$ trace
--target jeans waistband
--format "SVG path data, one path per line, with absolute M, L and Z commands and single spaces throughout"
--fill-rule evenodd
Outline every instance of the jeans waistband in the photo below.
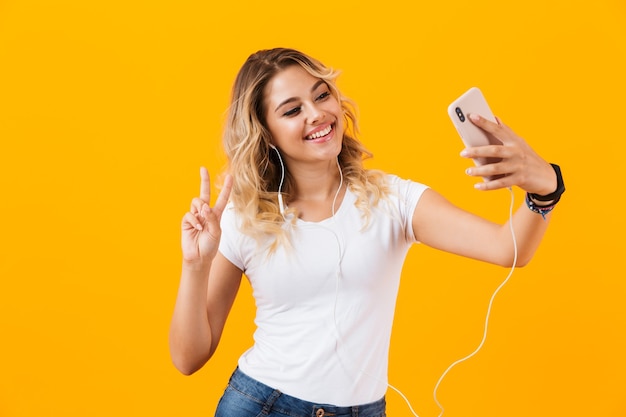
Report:
M 266 403 L 266 405 L 271 405 L 271 409 L 281 412 L 287 415 L 326 416 L 341 417 L 346 416 L 357 416 L 384 415 L 386 407 L 386 402 L 384 397 L 377 401 L 365 404 L 352 406 L 337 406 L 330 404 L 320 404 L 307 401 L 296 398 L 283 393 L 256 380 L 247 375 L 237 368 L 232 375 L 229 381 L 229 385 L 234 389 L 247 395 L 258 399 Z

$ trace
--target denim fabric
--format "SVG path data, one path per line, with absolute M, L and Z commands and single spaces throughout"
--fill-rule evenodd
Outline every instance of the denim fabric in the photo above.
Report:
M 376 402 L 357 406 L 341 407 L 325 404 L 317 404 L 305 401 L 282 393 L 246 375 L 237 368 L 230 378 L 228 386 L 218 404 L 215 417 L 282 417 L 286 416 L 299 417 L 385 417 L 386 402 L 384 397 Z

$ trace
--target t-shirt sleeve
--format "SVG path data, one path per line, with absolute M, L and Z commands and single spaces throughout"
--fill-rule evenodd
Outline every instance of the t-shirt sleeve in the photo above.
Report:
M 418 202 L 423 194 L 429 187 L 421 183 L 410 180 L 400 178 L 396 176 L 390 175 L 390 182 L 392 187 L 396 189 L 398 197 L 398 209 L 405 233 L 406 239 L 413 242 L 417 242 L 413 232 L 412 221 L 413 215 Z
M 245 264 L 241 249 L 243 245 L 242 241 L 243 237 L 237 225 L 237 219 L 235 211 L 232 205 L 228 205 L 222 214 L 220 225 L 222 230 L 219 248 L 219 252 L 242 271 L 245 271 Z

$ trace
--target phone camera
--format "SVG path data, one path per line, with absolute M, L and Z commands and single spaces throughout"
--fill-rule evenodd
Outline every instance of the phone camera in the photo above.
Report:
M 465 121 L 465 117 L 460 107 L 456 107 L 455 110 L 456 113 L 460 121 L 463 122 Z

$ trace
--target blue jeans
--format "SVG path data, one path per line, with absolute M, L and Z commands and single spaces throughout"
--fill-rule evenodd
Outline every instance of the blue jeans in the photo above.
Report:
M 237 368 L 231 377 L 224 393 L 218 404 L 215 417 L 288 417 L 385 417 L 386 402 L 384 397 L 376 402 L 363 405 L 347 407 L 341 407 L 325 404 L 317 404 L 305 401 L 282 393 L 246 375 Z

